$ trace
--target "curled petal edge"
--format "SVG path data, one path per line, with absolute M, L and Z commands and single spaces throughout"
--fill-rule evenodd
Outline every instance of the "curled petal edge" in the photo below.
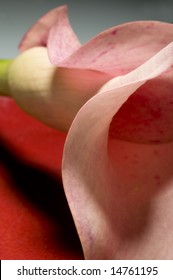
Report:
M 155 240 L 160 237 L 158 232 L 154 237 L 152 232 L 146 234 L 148 243 L 144 242 L 144 236 L 142 242 L 138 241 L 130 243 L 131 239 L 124 234 L 124 226 L 126 230 L 130 209 L 123 204 L 126 199 L 119 196 L 123 202 L 120 204 L 116 199 L 120 186 L 124 183 L 129 191 L 129 182 L 134 183 L 134 179 L 127 175 L 128 171 L 124 169 L 122 163 L 122 177 L 120 176 L 118 163 L 115 158 L 124 142 L 128 151 L 133 144 L 127 142 L 115 141 L 112 145 L 119 148 L 114 149 L 114 155 L 112 158 L 108 150 L 109 142 L 109 127 L 113 117 L 127 99 L 141 86 L 147 81 L 157 77 L 169 69 L 173 64 L 173 43 L 171 43 L 145 63 L 138 68 L 126 75 L 112 79 L 103 86 L 100 91 L 85 104 L 78 113 L 72 125 L 67 138 L 64 151 L 63 158 L 62 174 L 65 191 L 68 201 L 81 241 L 86 259 L 104 259 L 135 258 L 139 259 L 148 258 L 164 258 L 163 251 L 158 255 L 158 247 L 155 254 Z M 142 157 L 140 161 L 141 172 L 136 180 L 144 179 L 143 181 L 135 182 L 141 184 L 141 188 L 145 189 L 145 179 L 148 175 L 147 184 L 153 188 L 153 172 L 158 168 L 158 158 L 156 161 L 156 154 L 151 160 L 152 168 L 147 168 L 143 166 L 144 162 L 145 152 L 141 151 Z M 133 149 L 148 149 L 153 154 L 156 149 L 155 145 L 148 145 L 134 144 Z M 171 143 L 167 145 L 162 145 L 167 152 L 167 162 L 173 162 L 170 151 L 173 148 Z M 163 170 L 162 159 L 160 159 L 159 168 L 165 178 L 168 171 Z M 153 222 L 158 224 L 160 229 L 164 230 L 158 220 L 161 216 L 159 214 Z M 149 247 L 152 247 L 154 253 L 149 254 Z M 137 228 L 129 229 L 130 235 Z M 134 172 L 136 167 L 133 165 L 130 170 Z M 171 254 L 169 251 L 166 258 L 169 258 Z M 124 216 L 121 220 L 118 215 L 122 216 L 124 212 Z M 134 238 L 138 239 L 135 232 Z M 129 179 L 125 182 L 124 177 Z M 132 208 L 137 207 L 130 204 Z M 137 247 L 133 244 L 137 243 Z M 165 207 L 167 202 L 164 202 Z M 173 179 L 171 185 L 173 185 Z

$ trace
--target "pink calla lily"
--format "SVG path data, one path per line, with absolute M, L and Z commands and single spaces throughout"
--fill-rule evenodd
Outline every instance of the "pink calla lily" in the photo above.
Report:
M 58 129 L 61 119 L 58 114 L 59 98 L 63 100 L 65 116 L 65 104 L 68 104 L 68 122 L 64 125 L 66 132 L 70 128 L 67 137 L 64 150 L 62 171 L 63 183 L 67 198 L 83 248 L 86 259 L 173 259 L 173 221 L 172 217 L 173 179 L 172 167 L 173 163 L 173 97 L 172 93 L 173 85 L 173 24 L 151 21 L 132 22 L 111 28 L 98 35 L 86 44 L 81 45 L 71 27 L 67 17 L 67 6 L 62 6 L 50 12 L 41 18 L 27 33 L 20 44 L 21 51 L 41 46 L 47 49 L 50 64 L 57 68 L 57 81 L 54 85 L 54 90 L 49 92 L 46 106 L 50 107 L 48 111 L 51 121 L 44 120 L 44 113 L 39 119 Z M 42 109 L 42 103 L 39 98 L 38 104 Z M 33 105 L 28 111 L 32 114 Z

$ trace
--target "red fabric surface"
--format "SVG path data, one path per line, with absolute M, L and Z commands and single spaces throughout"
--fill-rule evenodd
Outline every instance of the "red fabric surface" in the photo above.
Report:
M 0 259 L 82 259 L 83 257 L 81 246 L 75 228 L 74 224 L 65 196 L 61 180 L 61 164 L 63 147 L 66 136 L 62 133 L 47 127 L 23 112 L 10 98 L 0 97 Z

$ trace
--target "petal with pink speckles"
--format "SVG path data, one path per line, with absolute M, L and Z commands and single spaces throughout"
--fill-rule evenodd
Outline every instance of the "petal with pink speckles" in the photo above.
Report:
M 173 188 L 173 175 L 172 171 L 173 161 L 173 127 L 168 128 L 171 132 L 167 141 L 156 143 L 146 141 L 147 137 L 138 142 L 133 140 L 133 134 L 131 134 L 131 141 L 124 139 L 122 134 L 119 139 L 110 134 L 110 124 L 122 107 L 137 90 L 146 86 L 148 82 L 156 80 L 170 72 L 173 65 L 173 44 L 169 44 L 144 64 L 126 75 L 112 79 L 103 86 L 99 93 L 89 100 L 78 113 L 72 125 L 68 135 L 65 147 L 63 165 L 63 181 L 66 194 L 84 250 L 85 258 L 90 259 L 173 259 L 173 238 L 172 234 L 173 228 L 172 210 Z M 169 75 L 169 90 L 173 85 Z
M 97 70 L 108 73 L 115 76 L 126 74 L 142 64 L 168 44 L 173 41 L 173 25 L 168 23 L 153 21 L 137 21 L 123 24 L 113 27 L 102 32 L 85 44 L 59 65 L 65 67 L 84 68 Z M 54 59 L 52 62 L 58 65 L 59 60 Z
M 80 45 L 80 44 L 76 35 L 72 29 L 70 24 L 68 18 L 67 12 L 68 10 L 66 5 L 54 9 L 47 13 L 38 20 L 29 30 L 25 35 L 21 41 L 19 47 L 20 51 L 24 51 L 27 49 L 37 46 L 47 46 L 49 43 L 50 56 L 53 60 L 55 53 L 62 61 L 64 59 L 77 49 Z M 50 38 L 49 40 L 48 42 L 48 38 Z

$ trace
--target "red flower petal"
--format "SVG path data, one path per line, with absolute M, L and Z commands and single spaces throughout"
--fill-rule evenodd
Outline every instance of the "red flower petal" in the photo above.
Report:
M 167 259 L 172 258 L 173 230 L 172 210 L 173 188 L 173 176 L 172 172 L 173 158 L 173 134 L 169 143 L 155 144 L 151 143 L 143 144 L 120 140 L 110 137 L 109 130 L 111 121 L 121 107 L 138 88 L 145 86 L 148 80 L 154 79 L 169 70 L 173 65 L 173 44 L 170 44 L 140 67 L 126 75 L 113 79 L 106 84 L 96 96 L 89 100 L 79 112 L 71 127 L 65 146 L 63 166 L 63 180 L 67 198 L 81 239 L 86 259 Z M 172 83 L 172 79 L 167 81 Z

